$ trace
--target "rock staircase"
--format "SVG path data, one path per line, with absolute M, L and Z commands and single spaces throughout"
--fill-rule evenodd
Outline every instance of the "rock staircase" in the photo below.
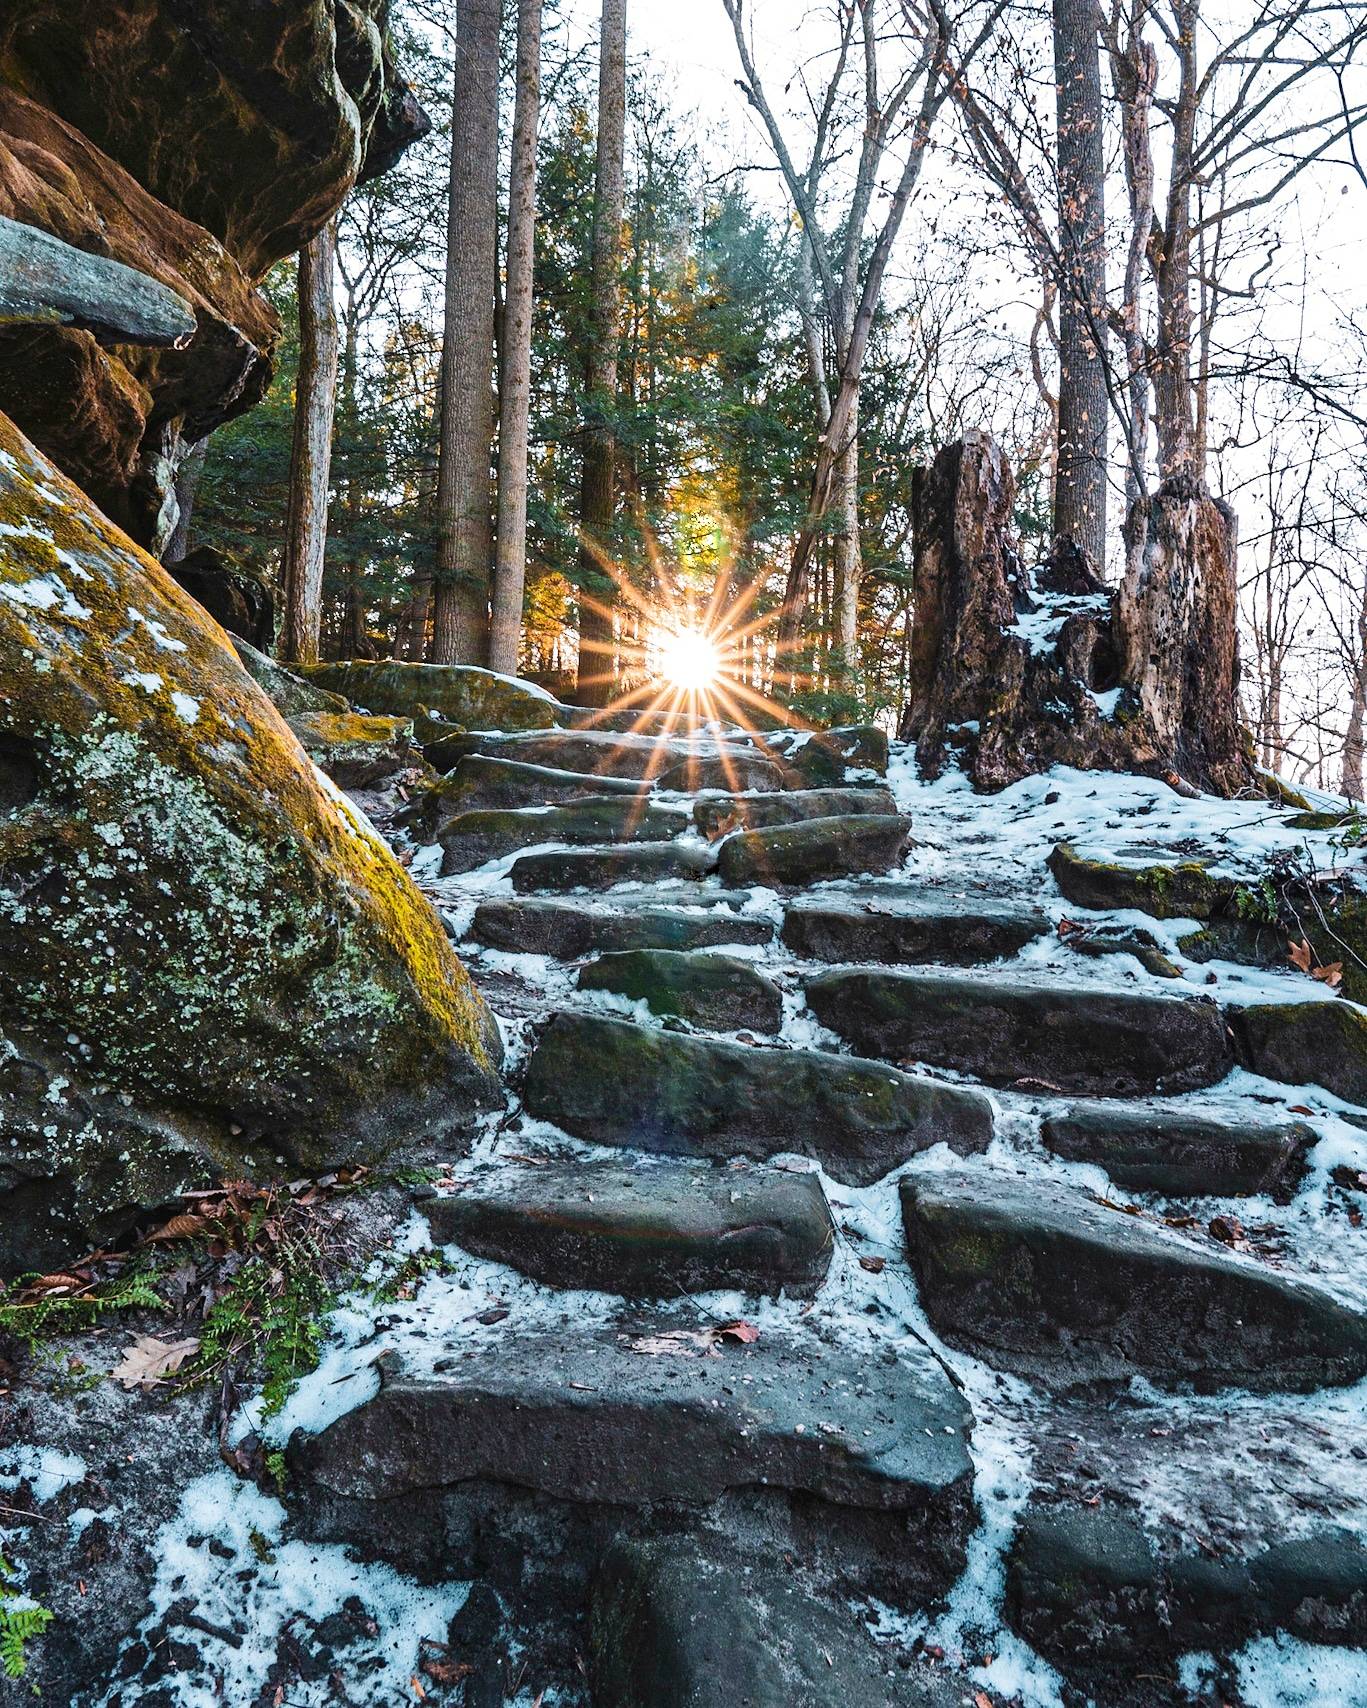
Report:
M 432 889 L 509 1036 L 513 1095 L 500 1125 L 423 1205 L 434 1243 L 497 1277 L 511 1303 L 473 1321 L 415 1308 L 362 1403 L 290 1441 L 290 1503 L 308 1534 L 347 1541 L 426 1579 L 474 1575 L 496 1599 L 496 1649 L 532 1657 L 563 1701 L 609 1708 L 823 1708 L 1011 1701 L 1029 1676 L 1038 1702 L 1236 1702 L 1237 1672 L 1180 1661 L 1278 1631 L 1337 1646 L 1367 1644 L 1367 1430 L 1354 1386 L 1367 1377 L 1367 1315 L 1359 1300 L 1241 1237 L 1209 1234 L 1232 1199 L 1292 1206 L 1319 1138 L 1294 1077 L 1271 1004 L 1226 1009 L 1193 973 L 1188 994 L 1115 954 L 1061 974 L 1047 875 L 993 889 L 991 845 L 949 885 L 895 874 L 924 827 L 899 811 L 878 731 L 760 737 L 740 730 L 618 729 L 585 712 L 561 730 L 445 738 L 448 773 L 401 814 L 416 844 L 442 850 Z M 1026 1468 L 1004 1493 L 1003 1442 Z

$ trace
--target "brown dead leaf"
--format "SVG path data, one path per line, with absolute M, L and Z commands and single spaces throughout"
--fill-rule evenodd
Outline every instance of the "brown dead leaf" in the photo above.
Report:
M 1212 1219 L 1208 1226 L 1208 1232 L 1212 1237 L 1236 1250 L 1249 1250 L 1249 1245 L 1243 1224 L 1235 1217 L 1222 1215 Z
M 163 1342 L 149 1336 L 138 1336 L 109 1374 L 128 1390 L 154 1387 L 176 1371 L 199 1350 L 200 1342 L 196 1336 L 173 1342 Z
M 1312 947 L 1306 939 L 1288 945 L 1288 953 L 1291 964 L 1303 973 L 1310 974 L 1314 957 Z
M 445 1686 L 457 1684 L 474 1673 L 474 1667 L 470 1663 L 439 1660 L 431 1656 L 426 1656 L 420 1662 L 420 1669 L 435 1683 Z
M 1085 935 L 1090 928 L 1067 917 L 1061 919 L 1057 927 L 1057 934 L 1060 939 L 1065 940 L 1078 935 Z
M 754 1344 L 760 1339 L 759 1329 L 745 1320 L 736 1320 L 723 1325 L 714 1332 L 717 1337 L 734 1341 L 740 1344 Z
M 861 1256 L 859 1260 L 860 1266 L 869 1273 L 876 1275 L 881 1274 L 886 1266 L 886 1259 L 876 1256 Z
M 1343 972 L 1342 962 L 1336 962 L 1313 969 L 1311 975 L 1314 979 L 1325 984 L 1332 989 L 1338 989 L 1342 982 Z
M 974 1693 L 974 1702 L 975 1708 L 993 1708 L 991 1700 L 984 1691 L 979 1690 Z
M 165 1223 L 143 1236 L 143 1244 L 162 1243 L 196 1237 L 209 1229 L 210 1223 L 203 1215 L 180 1213 L 172 1217 Z

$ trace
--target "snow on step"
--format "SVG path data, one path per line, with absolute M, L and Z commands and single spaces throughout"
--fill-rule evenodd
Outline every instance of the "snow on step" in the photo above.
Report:
M 644 1003 L 660 1018 L 679 1018 L 699 1027 L 717 1031 L 749 1030 L 772 1035 L 781 1031 L 784 1003 L 779 987 L 749 961 L 732 956 L 650 949 L 607 953 L 579 973 L 579 989 L 611 991 Z
M 833 1243 L 832 1221 L 818 1177 L 750 1166 L 714 1167 L 708 1164 L 655 1161 L 638 1165 L 580 1161 L 501 1170 L 494 1177 L 457 1184 L 456 1193 L 423 1204 L 436 1240 L 509 1265 L 550 1286 L 597 1289 L 635 1298 L 665 1297 L 734 1287 L 753 1293 L 813 1293 L 827 1272 Z
M 397 816 L 396 823 L 421 825 L 432 834 L 444 823 L 466 811 L 532 807 L 609 795 L 640 799 L 647 793 L 647 786 L 634 778 L 606 777 L 474 753 L 460 759 L 451 772 L 419 792 L 412 804 Z
M 598 776 L 610 776 L 638 780 L 650 780 L 691 759 L 724 759 L 739 765 L 762 757 L 752 743 L 653 737 L 593 730 L 554 730 L 501 735 L 481 734 L 460 738 L 466 752 Z
M 756 946 L 772 942 L 775 928 L 768 919 L 740 914 L 725 906 L 704 908 L 665 904 L 651 905 L 649 896 L 637 896 L 629 907 L 620 894 L 610 898 L 614 911 L 586 906 L 583 902 L 544 898 L 491 899 L 478 905 L 468 935 L 476 943 L 506 952 L 543 954 L 567 961 L 597 952 L 648 949 L 686 950 L 717 945 Z
M 1223 1011 L 1209 999 L 1169 997 L 1044 980 L 1005 979 L 982 975 L 854 970 L 824 972 L 807 981 L 807 1001 L 821 1022 L 865 1054 L 963 1071 L 996 1086 L 1032 1079 L 1068 1092 L 1114 1096 L 1191 1091 L 1220 1081 L 1231 1068 L 1232 1058 Z
M 902 896 L 885 889 L 869 895 L 858 893 L 795 900 L 786 911 L 782 941 L 801 958 L 823 961 L 972 966 L 1007 957 L 1052 929 L 1048 917 L 1038 911 L 1009 903 L 978 900 L 957 904 L 952 900 L 927 898 L 909 886 Z
M 891 792 L 882 787 L 801 789 L 747 795 L 723 792 L 705 794 L 694 803 L 693 816 L 697 829 L 711 840 L 737 828 L 761 828 L 772 825 L 794 823 L 806 819 L 840 817 L 848 815 L 896 815 L 898 810 Z
M 1040 1135 L 1047 1149 L 1066 1160 L 1100 1165 L 1115 1183 L 1128 1189 L 1179 1197 L 1191 1195 L 1228 1196 L 1263 1194 L 1288 1195 L 1303 1172 L 1306 1152 L 1316 1143 L 1316 1133 L 1301 1121 L 1249 1118 L 1238 1120 L 1213 1118 L 1178 1107 L 1166 1109 L 1152 1105 L 1078 1104 L 1045 1118 Z
M 1159 1385 L 1192 1383 L 1205 1392 L 1223 1385 L 1293 1393 L 1356 1382 L 1367 1373 L 1367 1317 L 1312 1283 L 1285 1275 L 1101 1203 L 1081 1191 L 981 1167 L 904 1177 L 900 1189 L 908 1248 L 924 1308 L 938 1332 L 993 1364 L 1065 1386 L 1144 1375 Z
M 726 883 L 797 886 L 848 876 L 887 872 L 899 865 L 906 851 L 911 821 L 899 816 L 870 814 L 814 819 L 739 832 L 722 842 L 718 869 Z
M 520 849 L 547 844 L 607 844 L 665 840 L 688 828 L 688 820 L 682 813 L 650 805 L 643 797 L 606 794 L 547 808 L 485 809 L 461 813 L 442 824 L 437 837 L 443 849 L 442 875 L 467 871 Z
M 862 1623 L 850 1617 L 850 1609 L 815 1598 L 780 1561 L 734 1555 L 714 1542 L 673 1538 L 620 1540 L 607 1552 L 596 1578 L 589 1632 L 595 1708 L 858 1708 L 960 1708 L 964 1691 L 925 1664 L 893 1669 Z
M 701 880 L 717 868 L 716 849 L 694 843 L 665 841 L 583 848 L 523 855 L 513 862 L 510 874 L 514 890 L 522 893 L 544 891 L 564 892 L 579 889 L 609 890 L 619 884 L 678 879 Z
M 770 1049 L 645 1028 L 599 1015 L 559 1013 L 548 1024 L 531 1057 L 523 1093 L 526 1111 L 590 1142 L 666 1154 L 762 1158 L 785 1152 L 813 1157 L 833 1178 L 849 1184 L 870 1184 L 912 1156 L 941 1142 L 963 1155 L 983 1151 L 992 1140 L 992 1106 L 982 1093 L 907 1075 L 882 1064 L 820 1051 Z
M 764 1489 L 771 1522 L 791 1499 L 791 1546 L 868 1554 L 884 1580 L 875 1592 L 910 1605 L 945 1588 L 961 1569 L 972 1525 L 971 1411 L 933 1354 L 914 1344 L 890 1345 L 856 1323 L 834 1339 L 803 1320 L 767 1325 L 753 1345 L 723 1342 L 707 1357 L 716 1323 L 691 1310 L 625 1307 L 619 1319 L 567 1335 L 561 1327 L 512 1332 L 471 1344 L 458 1330 L 424 1345 L 421 1364 L 386 1358 L 377 1394 L 314 1435 L 295 1432 L 288 1449 L 290 1499 L 305 1532 L 383 1544 L 388 1555 L 464 1578 L 485 1571 L 490 1553 L 505 1559 L 509 1543 L 493 1502 L 501 1488 L 520 1512 L 529 1494 L 563 1505 L 565 1525 L 595 1525 L 595 1511 L 609 1505 L 613 1529 L 691 1510 L 723 1518 L 725 1498 Z M 453 1538 L 451 1557 L 442 1555 L 442 1536 Z

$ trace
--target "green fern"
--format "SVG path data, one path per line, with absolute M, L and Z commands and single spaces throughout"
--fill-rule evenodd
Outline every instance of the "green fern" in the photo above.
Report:
M 0 1555 L 0 1670 L 10 1680 L 22 1680 L 27 1670 L 26 1645 L 44 1633 L 52 1622 L 54 1616 L 49 1609 L 37 1606 L 15 1607 L 11 1605 L 13 1593 L 6 1582 L 15 1575 L 14 1568 Z

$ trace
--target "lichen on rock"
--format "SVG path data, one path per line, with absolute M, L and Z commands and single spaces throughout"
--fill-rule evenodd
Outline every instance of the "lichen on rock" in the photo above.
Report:
M 0 1028 L 12 1056 L 49 1064 L 52 1074 L 0 1075 L 4 1125 L 36 1134 L 26 1170 L 93 1178 L 127 1147 L 130 1122 L 181 1153 L 176 1180 L 222 1167 L 316 1169 L 456 1138 L 495 1085 L 497 1028 L 449 948 L 439 922 L 367 821 L 320 775 L 220 633 L 191 600 L 0 417 Z M 169 1195 L 163 1170 L 144 1188 L 135 1169 L 111 1177 L 112 1201 L 93 1207 L 62 1198 L 74 1229 L 87 1229 Z M 129 1115 L 115 1122 L 102 1113 L 110 1097 Z

